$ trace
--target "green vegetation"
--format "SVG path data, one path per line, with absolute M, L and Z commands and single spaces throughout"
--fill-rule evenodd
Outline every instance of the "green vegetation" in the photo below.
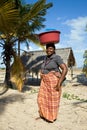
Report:
M 83 99 L 80 98 L 80 97 L 73 94 L 65 93 L 64 91 L 63 96 L 63 98 L 65 98 L 69 100 L 73 100 L 73 99 L 81 101 L 87 102 L 87 100 Z

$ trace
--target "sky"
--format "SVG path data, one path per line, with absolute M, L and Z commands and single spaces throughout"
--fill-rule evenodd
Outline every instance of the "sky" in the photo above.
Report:
M 54 6 L 47 10 L 47 12 L 46 17 L 45 15 L 46 21 L 43 23 L 45 24 L 45 28 L 41 29 L 39 33 L 43 32 L 49 29 L 53 29 L 57 30 L 61 32 L 60 37 L 60 41 L 56 46 L 57 50 L 59 48 L 64 48 L 71 47 L 73 51 L 76 61 L 77 67 L 81 67 L 83 66 L 83 62 L 84 60 L 83 55 L 85 51 L 86 49 L 87 51 L 87 33 L 86 29 L 87 19 L 87 0 L 47 0 L 47 3 L 52 2 Z M 31 42 L 30 45 L 30 49 L 31 51 L 35 50 L 39 50 L 42 48 L 39 48 L 33 44 Z M 37 2 L 37 0 L 25 0 L 26 3 L 33 3 Z

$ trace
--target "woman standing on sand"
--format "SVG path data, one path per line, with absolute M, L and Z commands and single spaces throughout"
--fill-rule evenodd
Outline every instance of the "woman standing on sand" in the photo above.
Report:
M 64 79 L 67 73 L 67 68 L 65 64 L 62 60 L 60 56 L 56 55 L 55 50 L 55 45 L 52 43 L 48 43 L 50 44 L 46 44 L 46 50 L 47 56 L 45 58 L 41 67 L 41 83 L 39 91 L 37 100 L 38 104 L 40 118 L 42 118 L 49 122 L 54 122 L 57 118 L 59 106 L 61 93 L 61 86 Z M 61 73 L 60 71 L 61 68 Z

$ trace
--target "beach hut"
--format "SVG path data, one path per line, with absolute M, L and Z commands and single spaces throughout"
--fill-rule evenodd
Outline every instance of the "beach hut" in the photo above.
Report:
M 21 56 L 22 61 L 26 69 L 26 72 L 32 75 L 32 79 L 33 78 L 35 74 L 37 77 L 38 80 L 38 77 L 41 65 L 43 61 L 46 54 L 47 53 L 43 50 L 39 50 L 37 51 L 23 52 Z M 60 55 L 64 62 L 67 64 L 68 68 L 72 69 L 71 70 L 71 76 L 73 76 L 73 67 L 76 66 L 76 63 L 72 48 L 70 47 L 68 48 L 64 48 L 56 49 L 56 54 Z

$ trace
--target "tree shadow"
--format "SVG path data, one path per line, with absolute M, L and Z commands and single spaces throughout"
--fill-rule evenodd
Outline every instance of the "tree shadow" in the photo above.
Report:
M 81 75 L 77 75 L 77 82 L 81 83 L 82 85 L 86 85 L 87 87 L 87 76 L 86 78 L 85 74 L 79 74 Z
M 73 106 L 77 107 L 81 107 L 82 108 L 87 109 L 87 105 L 84 104 L 87 103 L 87 100 L 83 100 L 85 101 L 78 101 L 73 103 Z
M 23 94 L 25 92 L 31 91 L 32 90 L 32 86 L 31 88 L 29 84 L 24 84 L 24 87 L 22 89 Z
M 35 53 L 34 55 L 32 51 L 31 53 L 27 54 L 23 54 L 21 57 L 22 63 L 24 64 L 26 71 L 29 71 L 30 73 L 30 71 L 34 73 L 38 73 L 40 71 L 41 65 L 44 59 L 45 55 L 41 56 L 43 55 L 41 55 L 37 57 L 36 57 Z
M 25 84 L 25 87 L 27 85 L 31 86 L 30 85 L 34 86 L 38 86 L 36 87 L 40 86 L 41 79 L 37 78 L 39 79 L 32 77 L 34 78 L 28 78 Z
M 23 95 L 19 94 L 15 93 L 17 94 L 13 94 L 12 92 L 12 94 L 5 96 L 7 95 L 0 96 L 0 115 L 5 111 L 6 107 L 8 104 L 12 104 L 16 102 L 23 102 L 25 98 L 24 97 Z

